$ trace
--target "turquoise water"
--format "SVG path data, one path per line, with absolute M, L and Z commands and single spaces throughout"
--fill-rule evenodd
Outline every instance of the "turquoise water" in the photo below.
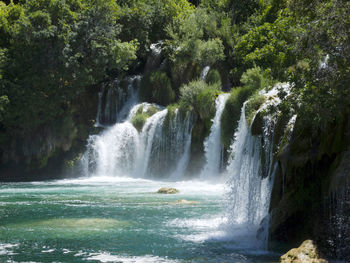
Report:
M 240 239 L 234 238 L 225 224 L 227 220 L 225 213 L 225 188 L 223 184 L 202 183 L 193 181 L 175 182 L 161 182 L 148 180 L 121 178 L 93 178 L 78 180 L 68 180 L 34 183 L 8 183 L 0 184 L 0 262 L 147 262 L 274 262 L 278 260 L 278 255 L 243 246 Z M 162 195 L 155 192 L 161 187 L 175 187 L 181 191 L 178 195 Z M 176 202 L 181 199 L 195 202 L 183 204 Z

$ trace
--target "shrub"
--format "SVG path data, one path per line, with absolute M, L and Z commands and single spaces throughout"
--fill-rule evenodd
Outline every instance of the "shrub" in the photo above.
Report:
M 196 97 L 200 92 L 200 91 L 205 89 L 207 85 L 204 81 L 198 80 L 188 83 L 190 84 L 185 85 L 180 88 L 180 108 L 188 110 L 189 109 L 193 109 L 195 103 Z
M 136 113 L 133 117 L 131 121 L 131 122 L 136 129 L 140 132 L 142 129 L 147 119 L 153 115 L 158 112 L 159 109 L 156 107 L 152 105 L 148 106 L 145 110 L 143 106 L 139 107 Z
M 155 71 L 156 72 L 151 72 L 145 75 L 141 80 L 140 95 L 141 100 L 156 103 L 162 105 L 167 105 L 175 100 L 175 94 L 171 86 L 171 82 L 165 72 Z
M 220 91 L 220 86 L 216 83 L 212 85 L 207 85 L 204 81 L 200 80 L 190 82 L 188 85 L 184 85 L 180 90 L 180 108 L 183 110 L 194 110 L 200 117 L 204 121 L 209 118 L 209 121 L 215 112 L 215 100 Z
M 146 114 L 140 113 L 142 114 L 137 114 L 132 118 L 131 122 L 133 125 L 138 131 L 139 132 L 141 132 L 144 125 L 146 121 L 149 116 Z
M 218 90 L 216 87 L 212 86 L 207 86 L 209 87 L 201 91 L 200 92 L 196 97 L 195 107 L 201 118 L 201 119 L 210 121 L 215 113 L 215 101 L 218 95 Z
M 215 69 L 211 69 L 208 73 L 207 77 L 206 78 L 206 82 L 209 84 L 213 84 L 218 83 L 221 87 L 221 77 L 219 71 Z
M 256 94 L 252 95 L 248 102 L 247 102 L 245 110 L 245 116 L 248 126 L 252 124 L 251 123 L 257 111 L 266 100 L 266 97 L 263 95 L 258 94 L 260 93 L 254 93 Z
M 226 103 L 225 108 L 222 115 L 221 124 L 221 137 L 223 145 L 227 148 L 230 146 L 234 133 L 238 126 L 238 122 L 240 118 L 241 110 L 244 102 L 255 92 L 262 89 L 267 87 L 273 84 L 273 80 L 259 67 L 255 67 L 248 70 L 242 74 L 241 81 L 245 86 L 236 88 L 231 90 L 231 94 Z M 257 94 L 257 97 L 253 99 L 250 106 L 248 106 L 248 113 L 246 113 L 247 122 L 250 123 L 255 113 L 254 109 L 260 106 L 263 102 L 263 98 L 260 98 Z
M 231 94 L 226 103 L 221 119 L 221 140 L 225 148 L 229 148 L 233 137 L 234 133 L 238 126 L 238 122 L 240 118 L 242 105 L 252 94 L 254 92 L 248 87 L 239 87 L 231 90 Z
M 215 101 L 217 97 L 220 92 L 220 85 L 217 83 L 210 85 L 201 80 L 191 81 L 188 85 L 183 86 L 180 90 L 180 110 L 184 111 L 193 110 L 199 117 L 200 121 L 204 124 L 204 134 L 208 133 L 212 124 L 211 121 L 215 114 Z
M 267 87 L 271 85 L 272 85 L 272 79 L 259 67 L 255 67 L 250 69 L 243 73 L 241 78 L 240 81 L 242 82 L 245 87 L 249 87 L 253 90 L 259 90 Z

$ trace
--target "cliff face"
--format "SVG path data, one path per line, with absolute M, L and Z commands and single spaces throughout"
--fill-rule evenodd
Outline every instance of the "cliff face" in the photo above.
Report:
M 349 233 L 348 222 L 350 207 L 348 201 L 348 184 L 350 176 L 350 119 L 348 114 L 343 122 L 328 128 L 316 137 L 304 124 L 297 120 L 290 141 L 277 156 L 278 168 L 275 178 L 270 207 L 271 222 L 270 229 L 270 239 L 272 247 L 275 242 L 285 242 L 293 246 L 309 238 L 314 239 L 324 253 L 331 257 L 343 258 L 349 259 L 349 253 L 345 253 L 349 245 L 344 242 L 344 234 Z M 343 237 L 339 239 L 335 233 L 339 232 L 340 228 L 345 228 L 341 230 Z
M 97 105 L 97 94 L 98 88 L 92 87 L 80 94 L 79 98 L 72 105 L 69 109 L 65 109 L 65 113 L 53 122 L 39 128 L 39 129 L 24 136 L 14 134 L 11 139 L 1 144 L 0 153 L 0 181 L 26 181 L 57 178 L 62 175 L 63 170 L 70 167 L 74 164 L 74 160 L 84 148 L 85 144 L 95 120 Z

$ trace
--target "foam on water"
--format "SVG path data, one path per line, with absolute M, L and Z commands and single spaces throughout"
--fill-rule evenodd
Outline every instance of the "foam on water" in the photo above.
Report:
M 125 256 L 113 255 L 107 252 L 103 252 L 101 253 L 92 253 L 88 255 L 85 259 L 90 261 L 91 260 L 97 261 L 105 263 L 109 262 L 128 263 L 172 263 L 179 262 L 176 260 L 171 260 L 169 259 L 156 256 L 149 255 L 141 256 Z
M 0 243 L 0 255 L 8 255 L 8 256 L 12 255 L 16 255 L 17 254 L 13 252 L 13 249 L 19 246 L 19 244 Z

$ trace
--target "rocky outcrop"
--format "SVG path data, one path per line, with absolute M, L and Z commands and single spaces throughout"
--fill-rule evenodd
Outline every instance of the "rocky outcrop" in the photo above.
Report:
M 160 188 L 157 192 L 159 194 L 175 194 L 179 193 L 179 190 L 175 188 L 170 188 L 162 187 L 164 188 Z
M 87 138 L 92 131 L 96 114 L 97 102 L 97 87 L 89 87 L 85 92 L 80 94 L 80 96 L 61 117 L 49 123 L 30 133 L 22 134 L 13 133 L 10 139 L 9 137 L 7 142 L 2 144 L 0 150 L 0 181 L 26 181 L 48 179 L 60 177 L 68 166 L 72 166 L 72 160 L 75 160 L 80 153 L 84 151 Z
M 350 176 L 349 158 L 350 136 L 350 119 L 345 118 L 344 122 L 331 125 L 321 133 L 314 135 L 312 129 L 297 119 L 294 129 L 291 134 L 291 139 L 282 148 L 276 149 L 276 158 L 278 165 L 273 188 L 270 205 L 270 212 L 271 216 L 269 234 L 270 246 L 273 246 L 274 242 L 283 242 L 292 247 L 307 239 L 312 239 L 317 242 L 319 250 L 328 257 L 346 260 L 350 260 L 349 246 L 343 241 L 350 228 L 342 227 L 341 241 L 337 236 L 340 221 L 350 210 L 350 204 L 347 208 L 346 196 L 350 197 L 344 189 L 348 185 Z M 350 224 L 343 221 L 342 225 Z
M 281 263 L 328 263 L 328 261 L 320 257 L 320 255 L 316 246 L 312 240 L 307 240 L 302 243 L 300 247 L 292 249 L 285 254 L 280 259 Z

